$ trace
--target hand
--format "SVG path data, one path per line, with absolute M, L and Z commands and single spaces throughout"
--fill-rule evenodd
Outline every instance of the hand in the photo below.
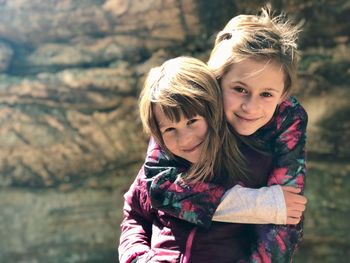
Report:
M 289 186 L 282 186 L 282 188 L 286 205 L 287 217 L 287 222 L 285 223 L 295 225 L 299 223 L 302 215 L 305 210 L 305 207 L 307 202 L 307 198 L 299 194 L 301 190 L 302 189 Z

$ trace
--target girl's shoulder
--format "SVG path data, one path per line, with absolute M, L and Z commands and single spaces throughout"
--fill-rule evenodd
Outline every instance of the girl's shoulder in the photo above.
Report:
M 280 103 L 275 112 L 272 118 L 269 123 L 256 132 L 254 136 L 255 140 L 266 141 L 274 140 L 284 133 L 288 132 L 292 132 L 296 130 L 304 131 L 306 128 L 308 120 L 308 115 L 304 108 L 296 98 L 292 96 L 290 96 Z
M 289 121 L 298 120 L 296 119 L 307 121 L 307 113 L 303 106 L 301 104 L 297 99 L 296 97 L 292 96 L 290 96 L 283 101 L 281 102 L 276 111 L 275 116 L 278 120 L 278 118 L 284 121 Z
M 307 125 L 308 117 L 307 113 L 303 106 L 300 103 L 294 96 L 290 96 L 280 103 L 276 110 L 276 111 L 273 117 L 274 128 L 276 132 L 281 131 L 285 131 L 289 127 L 297 125 L 300 126 L 305 126 Z

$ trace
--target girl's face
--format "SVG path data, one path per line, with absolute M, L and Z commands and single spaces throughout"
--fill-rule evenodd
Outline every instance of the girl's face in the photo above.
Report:
M 246 59 L 232 66 L 230 70 L 224 75 L 221 81 L 221 85 L 223 94 L 224 109 L 225 115 L 227 120 L 240 135 L 248 136 L 254 133 L 260 128 L 269 122 L 273 115 L 277 106 L 284 99 L 284 74 L 283 69 L 278 65 L 270 62 L 261 62 L 250 59 Z
M 172 121 L 167 118 L 157 105 L 155 108 L 155 115 L 164 143 L 168 150 L 174 154 L 187 160 L 192 163 L 198 162 L 200 156 L 202 151 L 204 141 L 207 135 L 208 128 L 207 121 L 201 116 L 197 115 L 190 119 L 188 119 L 182 116 L 179 122 Z

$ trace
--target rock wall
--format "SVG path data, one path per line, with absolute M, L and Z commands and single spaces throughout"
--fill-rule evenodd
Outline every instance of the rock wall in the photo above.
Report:
M 116 261 L 116 245 L 118 238 L 123 193 L 127 190 L 144 157 L 147 139 L 143 134 L 138 116 L 137 99 L 145 74 L 153 66 L 158 65 L 168 58 L 180 55 L 191 55 L 206 60 L 216 32 L 233 16 L 240 13 L 257 13 L 264 1 L 249 2 L 245 1 L 151 0 L 144 1 L 128 0 L 45 1 L 3 0 L 0 4 L 0 208 L 0 233 L 3 238 L 0 242 L 0 262 L 99 262 Z M 342 164 L 349 161 L 350 108 L 348 88 L 350 77 L 349 37 L 350 27 L 347 16 L 350 8 L 347 1 L 270 1 L 275 8 L 284 10 L 305 24 L 300 41 L 303 57 L 299 73 L 300 85 L 296 93 L 309 112 L 309 141 L 310 157 L 318 170 L 330 158 L 341 161 L 342 173 L 338 173 L 345 187 L 349 187 L 349 167 Z M 345 214 L 349 214 L 349 202 L 335 205 L 335 209 L 345 205 Z M 320 193 L 311 186 L 309 196 L 320 197 Z M 336 258 L 338 252 L 327 251 L 329 258 Z M 316 247 L 314 239 L 305 242 L 311 248 Z M 349 239 L 341 236 L 342 244 L 350 245 Z M 300 252 L 304 258 L 312 258 L 316 255 Z M 311 225 L 307 225 L 313 231 L 319 230 Z M 315 233 L 317 241 L 320 236 Z

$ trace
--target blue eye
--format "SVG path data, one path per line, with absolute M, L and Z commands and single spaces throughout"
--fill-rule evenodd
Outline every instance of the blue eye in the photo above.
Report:
M 262 95 L 260 96 L 265 97 L 272 97 L 272 94 L 268 92 L 264 92 L 260 94 Z

